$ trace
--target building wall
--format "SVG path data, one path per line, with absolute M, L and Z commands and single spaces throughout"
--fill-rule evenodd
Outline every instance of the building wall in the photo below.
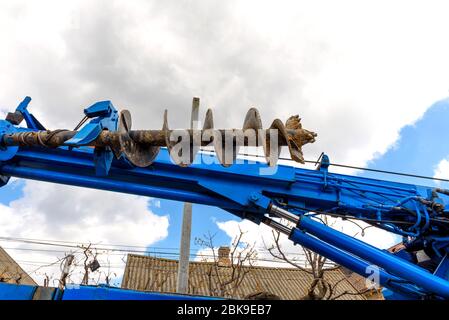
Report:
M 37 284 L 9 255 L 4 249 L 0 247 L 0 282 L 16 284 L 37 285 Z

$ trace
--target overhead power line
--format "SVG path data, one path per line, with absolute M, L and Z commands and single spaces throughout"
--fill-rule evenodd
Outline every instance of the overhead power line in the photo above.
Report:
M 179 247 L 170 247 L 148 246 L 128 245 L 124 244 L 120 244 L 98 243 L 92 248 L 97 248 L 97 250 L 103 250 L 129 252 L 154 253 L 158 253 L 165 252 L 168 250 L 179 251 Z M 0 237 L 0 241 L 17 242 L 21 242 L 33 245 L 44 245 L 64 247 L 71 248 L 75 248 L 79 249 L 82 244 L 86 245 L 90 242 L 80 241 L 69 241 L 49 239 L 26 238 L 18 237 Z M 189 251 L 195 252 L 203 248 L 198 245 L 196 248 L 193 248 Z M 258 248 L 258 251 L 268 252 L 268 250 L 264 248 Z M 128 248 L 141 248 L 145 250 L 137 250 L 133 249 L 129 250 Z M 286 252 L 286 254 L 301 254 L 296 252 Z M 56 252 L 57 250 L 47 250 Z M 165 251 L 157 251 L 159 250 L 165 250 Z M 58 251 L 66 252 L 62 250 Z M 108 248 L 113 247 L 115 248 Z
M 40 241 L 29 240 L 26 238 L 22 238 L 0 237 L 0 241 L 8 241 L 24 243 L 33 245 L 37 245 L 52 246 L 63 248 L 82 249 L 81 245 L 77 245 L 63 244 L 61 240 L 56 240 L 52 242 L 40 239 Z M 89 247 L 100 251 L 130 253 L 150 254 L 151 255 L 167 256 L 178 257 L 180 252 L 172 252 L 152 250 L 142 250 L 113 248 L 94 246 Z M 30 248 L 4 248 L 10 250 L 19 250 L 41 252 L 55 252 L 64 253 L 67 251 L 61 250 L 53 250 Z M 199 253 L 193 253 L 189 254 L 190 257 L 209 258 L 216 258 L 218 255 Z M 256 261 L 273 262 L 280 263 L 284 262 L 276 259 L 256 258 L 253 260 Z M 300 252 L 296 252 L 294 253 L 285 253 L 291 256 L 298 257 L 304 257 L 304 253 Z M 267 251 L 269 250 L 264 249 L 263 249 L 257 251 Z
M 150 254 L 164 256 L 169 256 L 178 257 L 180 252 L 151 251 L 135 250 L 130 251 L 121 249 L 109 249 L 99 248 L 91 245 L 90 249 L 95 249 L 101 251 L 109 251 L 127 253 L 133 253 Z M 21 250 L 37 252 L 53 252 L 66 253 L 62 250 L 47 250 L 28 248 L 4 248 L 10 250 Z M 200 253 L 193 253 L 189 254 L 190 257 L 215 258 L 217 257 L 217 255 Z M 278 260 L 272 259 L 256 258 L 253 260 L 257 261 L 278 262 Z M 297 256 L 304 256 L 304 253 L 291 253 L 288 255 Z M 59 246 L 65 247 L 63 244 Z M 80 246 L 75 248 L 80 249 Z M 118 254 L 121 255 L 123 254 Z
M 329 163 L 330 166 L 340 167 L 350 169 L 361 170 L 366 171 L 386 174 L 403 176 L 415 178 L 431 180 L 445 182 L 449 182 L 449 179 L 428 176 L 402 172 L 392 171 L 380 169 L 375 169 L 363 167 L 344 164 L 334 163 Z M 259 158 L 264 159 L 266 157 L 258 154 L 242 153 L 238 153 L 238 155 Z M 291 162 L 296 164 L 297 163 L 290 158 L 284 157 L 280 157 L 277 159 Z M 320 162 L 316 160 L 305 160 L 303 162 L 317 165 Z M 201 151 L 211 153 L 215 153 L 215 151 L 205 149 L 201 149 Z

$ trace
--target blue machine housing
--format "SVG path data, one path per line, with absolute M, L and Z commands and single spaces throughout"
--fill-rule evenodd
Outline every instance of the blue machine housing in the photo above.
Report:
M 293 242 L 304 246 L 366 277 L 370 276 L 374 266 L 378 272 L 374 280 L 392 292 L 386 291 L 385 297 L 416 299 L 449 299 L 449 262 L 447 256 L 449 244 L 448 196 L 446 191 L 429 187 L 333 173 L 328 171 L 330 162 L 327 155 L 322 156 L 318 171 L 279 165 L 275 171 L 264 163 L 248 161 L 226 168 L 218 164 L 213 154 L 200 153 L 196 162 L 188 167 L 180 167 L 172 163 L 167 149 L 162 149 L 155 161 L 149 168 L 139 168 L 131 166 L 124 156 L 116 160 L 110 150 L 84 147 L 99 135 L 102 130 L 117 130 L 117 112 L 110 101 L 95 104 L 85 110 L 85 117 L 93 119 L 62 147 L 53 149 L 34 147 L 8 147 L 0 150 L 0 178 L 5 184 L 11 176 L 76 186 L 196 203 L 218 207 L 242 218 L 258 223 L 265 223 L 288 235 Z M 360 219 L 374 226 L 402 236 L 405 247 L 404 252 L 395 254 L 384 251 L 344 234 L 320 222 L 319 214 L 326 214 L 347 219 Z M 26 129 L 7 121 L 0 121 L 0 138 L 7 133 L 23 130 L 41 130 L 31 119 Z M 433 269 L 423 265 L 416 259 L 417 251 L 423 251 L 437 267 Z M 286 227 L 271 218 L 286 218 L 294 223 L 294 227 Z M 16 112 L 28 114 L 22 102 Z

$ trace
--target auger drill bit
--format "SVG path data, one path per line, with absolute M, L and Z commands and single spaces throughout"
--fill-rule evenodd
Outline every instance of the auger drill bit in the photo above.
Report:
M 154 161 L 161 147 L 167 147 L 173 160 L 180 166 L 187 166 L 192 163 L 200 147 L 213 146 L 219 162 L 224 166 L 228 166 L 235 162 L 240 146 L 262 146 L 268 164 L 272 166 L 276 164 L 282 146 L 287 146 L 294 161 L 304 164 L 302 146 L 308 143 L 313 143 L 317 134 L 302 128 L 301 121 L 298 115 L 290 117 L 285 124 L 279 119 L 274 120 L 269 129 L 263 129 L 258 109 L 252 108 L 246 114 L 242 129 L 214 129 L 212 110 L 208 109 L 202 130 L 170 130 L 168 124 L 167 109 L 165 112 L 162 130 L 131 130 L 132 121 L 130 112 L 126 109 L 120 112 L 117 131 L 103 130 L 91 143 L 75 146 L 89 146 L 101 148 L 109 147 L 117 159 L 124 156 L 134 165 L 140 167 L 147 167 Z M 17 132 L 9 134 L 5 134 L 0 142 L 3 147 L 12 146 L 33 146 L 51 148 L 67 146 L 66 142 L 75 136 L 78 131 L 74 130 L 42 130 L 38 131 Z M 177 148 L 177 144 L 187 138 L 190 148 Z M 274 141 L 277 145 L 270 145 Z M 231 148 L 232 152 L 225 152 Z M 275 134 L 278 139 L 273 139 Z

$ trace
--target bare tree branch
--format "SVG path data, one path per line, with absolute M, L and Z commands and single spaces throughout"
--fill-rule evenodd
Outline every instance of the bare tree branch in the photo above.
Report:
M 268 247 L 264 240 L 265 247 L 274 258 L 287 263 L 300 270 L 312 276 L 312 280 L 307 290 L 307 294 L 301 299 L 308 300 L 334 300 L 342 297 L 346 295 L 362 295 L 367 292 L 352 292 L 347 290 L 337 294 L 338 285 L 347 280 L 348 279 L 343 274 L 343 278 L 333 283 L 326 279 L 325 274 L 340 268 L 340 266 L 329 267 L 327 258 L 316 253 L 302 246 L 304 253 L 306 263 L 309 267 L 304 267 L 294 261 L 283 252 L 280 242 L 280 232 L 272 230 L 273 244 Z M 325 224 L 329 224 L 328 218 L 325 216 L 321 218 L 317 217 Z
M 203 237 L 205 239 L 198 238 L 196 239 L 196 243 L 201 245 L 206 248 L 211 250 L 212 254 L 212 262 L 209 261 L 209 266 L 206 273 L 209 295 L 213 296 L 230 297 L 237 297 L 238 291 L 247 275 L 252 271 L 253 266 L 253 262 L 256 257 L 255 244 L 251 245 L 242 241 L 244 233 L 242 230 L 239 230 L 239 234 L 233 239 L 229 254 L 229 264 L 223 266 L 220 262 L 220 257 L 217 257 L 213 241 L 214 236 L 209 233 Z

